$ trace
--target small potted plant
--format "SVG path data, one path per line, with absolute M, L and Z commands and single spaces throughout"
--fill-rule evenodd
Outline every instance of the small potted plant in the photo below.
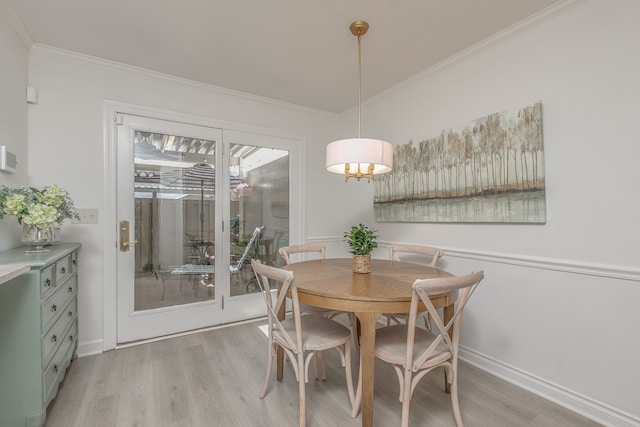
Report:
M 353 271 L 356 273 L 370 273 L 371 269 L 371 252 L 378 246 L 375 239 L 378 237 L 375 233 L 379 230 L 373 230 L 361 223 L 357 226 L 352 226 L 350 231 L 344 233 L 344 237 L 348 243 L 353 255 Z

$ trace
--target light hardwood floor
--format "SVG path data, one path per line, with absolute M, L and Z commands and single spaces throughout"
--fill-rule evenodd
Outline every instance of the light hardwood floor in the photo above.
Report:
M 46 427 L 129 426 L 174 426 L 277 427 L 298 425 L 298 391 L 292 371 L 287 366 L 282 384 L 276 381 L 274 368 L 269 389 L 264 399 L 259 399 L 266 366 L 266 338 L 258 327 L 265 321 L 233 326 L 131 347 L 73 360 L 57 396 L 47 410 Z M 594 427 L 598 424 L 462 362 L 459 368 L 460 407 L 466 427 L 541 427 L 546 426 L 579 427 Z M 339 367 L 337 352 L 327 354 L 327 381 L 310 380 L 307 386 L 307 427 L 360 427 L 361 418 L 351 419 L 343 369 Z M 449 396 L 443 391 L 443 372 L 434 372 L 421 381 L 412 399 L 410 426 L 455 427 Z M 377 361 L 376 372 L 374 424 L 379 427 L 400 425 L 397 377 L 388 365 Z

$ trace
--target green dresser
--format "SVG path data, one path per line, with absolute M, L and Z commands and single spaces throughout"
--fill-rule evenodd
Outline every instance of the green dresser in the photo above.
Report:
M 78 325 L 77 318 L 77 302 L 78 282 L 77 275 L 79 243 L 63 243 L 49 247 L 48 253 L 26 254 L 27 246 L 0 252 L 0 264 L 27 264 L 31 268 L 20 275 L 0 284 L 0 427 L 43 426 L 47 406 L 56 395 L 60 383 L 63 379 L 67 368 L 76 354 Z

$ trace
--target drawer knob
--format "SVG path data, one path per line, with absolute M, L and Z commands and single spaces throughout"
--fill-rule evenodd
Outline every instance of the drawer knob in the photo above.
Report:
M 73 265 L 75 266 L 77 264 L 76 259 L 73 259 L 72 262 Z
M 45 286 L 49 287 L 50 285 L 51 287 L 51 281 L 48 277 L 45 281 Z
M 73 339 L 73 335 L 69 335 L 69 341 L 73 341 L 74 337 Z
M 57 335 L 54 334 L 52 337 L 52 342 L 55 342 L 53 343 L 57 342 Z
M 56 373 L 58 372 L 58 366 L 57 364 L 53 366 L 53 372 Z
M 64 274 L 66 273 L 66 268 L 64 267 L 61 268 L 61 273 Z
M 51 308 L 52 311 L 55 312 L 57 311 L 57 307 L 54 303 Z
M 71 293 L 73 292 L 73 287 L 69 286 L 68 288 L 68 292 Z
M 73 317 L 73 311 L 69 311 L 68 314 L 69 317 Z

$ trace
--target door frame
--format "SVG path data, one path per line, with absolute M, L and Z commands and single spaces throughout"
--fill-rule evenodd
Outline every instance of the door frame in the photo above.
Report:
M 290 156 L 290 204 L 289 233 L 290 241 L 302 241 L 306 227 L 306 197 L 303 188 L 302 162 L 306 159 L 304 137 L 296 133 L 271 129 L 199 116 L 111 101 L 104 101 L 103 111 L 104 123 L 103 133 L 104 143 L 104 231 L 104 248 L 103 293 L 104 299 L 103 322 L 103 351 L 117 348 L 117 254 L 118 246 L 117 237 L 118 229 L 117 204 L 117 167 L 116 118 L 117 114 L 134 115 L 200 126 L 219 128 L 225 131 L 236 131 L 263 135 L 291 141 Z

